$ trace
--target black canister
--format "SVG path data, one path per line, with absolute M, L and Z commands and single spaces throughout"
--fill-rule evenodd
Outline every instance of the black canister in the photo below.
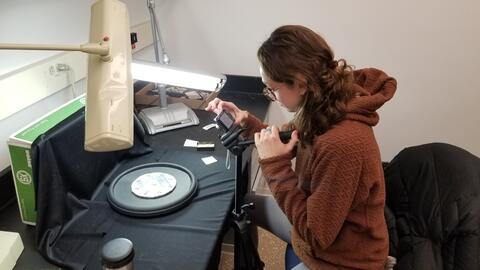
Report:
M 110 241 L 103 246 L 101 255 L 102 259 L 102 266 L 104 270 L 133 270 L 133 262 L 134 254 L 133 243 L 129 239 L 123 238 L 117 238 Z

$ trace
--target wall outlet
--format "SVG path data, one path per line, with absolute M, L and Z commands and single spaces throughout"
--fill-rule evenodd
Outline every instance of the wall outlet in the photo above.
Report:
M 153 42 L 153 38 L 151 30 L 151 26 L 150 21 L 145 21 L 145 22 L 135 25 L 131 27 L 131 32 L 136 32 L 138 41 L 136 44 L 136 48 L 131 50 L 133 55 L 146 47 L 150 46 Z
M 53 76 L 58 76 L 58 74 L 59 74 L 57 69 L 55 65 L 50 65 L 49 70 L 50 75 Z

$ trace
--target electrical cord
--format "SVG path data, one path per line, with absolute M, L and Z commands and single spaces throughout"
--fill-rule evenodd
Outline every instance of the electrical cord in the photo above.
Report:
M 56 65 L 56 67 L 57 71 L 62 72 L 67 72 L 67 77 L 71 87 L 73 98 L 75 98 L 79 95 L 78 94 L 75 87 L 75 76 L 74 69 L 72 68 L 67 64 L 60 63 Z
M 230 170 L 231 164 L 230 155 L 231 155 L 229 150 L 227 150 L 227 154 L 225 162 L 226 169 L 229 170 Z
M 70 71 L 69 74 L 69 81 L 71 81 L 71 86 L 73 97 L 74 98 L 75 98 L 79 95 L 78 94 L 75 87 L 75 80 L 76 82 L 74 70 L 75 69 L 71 68 L 68 70 Z M 70 75 L 71 73 L 71 77 Z

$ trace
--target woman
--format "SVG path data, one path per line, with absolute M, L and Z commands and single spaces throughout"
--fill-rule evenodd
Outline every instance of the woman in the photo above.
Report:
M 248 128 L 245 136 L 254 136 L 262 170 L 274 198 L 291 225 L 291 244 L 302 263 L 297 269 L 379 269 L 383 269 L 388 255 L 388 234 L 384 216 L 385 194 L 384 179 L 379 150 L 372 128 L 380 121 L 376 110 L 393 97 L 397 82 L 380 70 L 372 69 L 353 70 L 344 60 L 335 60 L 331 49 L 322 37 L 306 27 L 289 25 L 277 28 L 260 47 L 257 54 L 260 64 L 260 73 L 265 86 L 264 93 L 290 111 L 295 112 L 293 120 L 287 125 L 286 129 L 295 129 L 289 142 L 284 144 L 279 139 L 279 130 L 276 126 L 268 127 L 246 111 L 240 110 L 235 104 L 217 99 L 209 103 L 207 110 L 217 113 L 224 109 L 233 114 L 237 123 Z M 290 161 L 295 157 L 296 161 L 295 172 Z

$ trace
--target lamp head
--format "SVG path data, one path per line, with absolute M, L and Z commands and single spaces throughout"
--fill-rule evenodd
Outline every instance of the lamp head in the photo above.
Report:
M 88 83 L 85 119 L 85 150 L 95 152 L 115 151 L 130 148 L 133 144 L 133 86 L 130 68 L 131 64 L 131 52 L 129 18 L 126 5 L 118 0 L 99 0 L 91 6 L 90 43 L 100 43 L 109 47 L 109 53 L 107 57 L 89 53 L 87 85 Z

